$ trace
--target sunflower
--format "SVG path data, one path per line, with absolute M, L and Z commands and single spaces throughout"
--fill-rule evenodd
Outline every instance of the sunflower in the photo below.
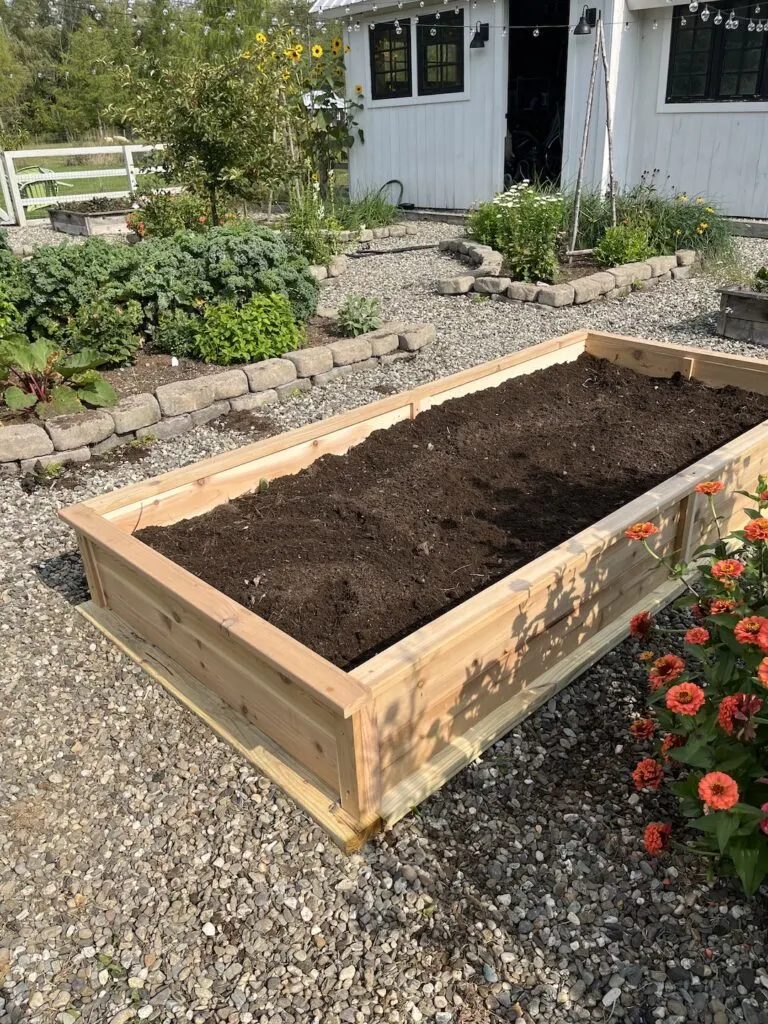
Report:
M 337 55 L 341 52 L 343 48 L 343 44 L 342 40 L 338 37 L 334 37 L 331 42 L 330 46 L 332 53 Z
M 295 48 L 291 48 L 284 51 L 284 56 L 293 62 L 299 61 L 300 55 Z
M 258 32 L 255 37 L 255 41 L 260 44 L 263 44 L 267 42 L 267 35 L 262 32 Z
M 312 57 L 320 59 L 323 55 L 323 50 L 322 45 L 316 44 L 311 47 L 311 53 Z
M 360 84 L 356 84 L 354 88 L 355 94 L 360 97 L 363 93 L 363 86 Z
M 303 52 L 304 48 L 302 44 L 298 43 L 294 46 L 294 48 L 297 54 L 301 55 Z
M 250 51 L 245 51 L 240 55 L 240 59 L 246 60 L 250 60 L 252 55 Z

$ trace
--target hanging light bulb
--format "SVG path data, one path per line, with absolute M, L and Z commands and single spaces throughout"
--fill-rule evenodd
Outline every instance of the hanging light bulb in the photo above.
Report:
M 360 25 L 359 21 L 355 21 L 353 28 L 354 32 L 359 32 L 361 26 Z
M 402 31 L 402 27 L 398 26 L 397 26 L 395 30 L 395 31 L 397 35 L 401 35 L 403 30 Z
M 760 33 L 763 32 L 764 28 L 762 20 L 759 20 L 756 26 L 756 32 Z
M 688 8 L 690 13 L 695 14 L 698 10 L 699 5 L 698 0 L 691 0 Z
M 436 20 L 440 20 L 441 15 L 439 11 L 435 13 L 435 18 Z
M 505 25 L 502 29 L 502 38 L 506 37 L 507 31 L 507 29 Z
M 735 15 L 735 11 L 732 10 L 730 15 L 731 27 L 735 31 L 738 27 L 739 23 L 739 19 Z
M 756 30 L 756 26 L 754 21 L 750 18 L 750 19 L 747 26 L 747 31 L 749 32 L 753 32 Z
M 540 35 L 540 31 L 538 26 L 536 26 L 533 30 L 532 34 L 534 38 L 538 38 Z
M 658 29 L 658 21 L 654 18 L 652 25 L 652 30 L 654 30 L 654 31 Z
M 430 36 L 434 37 L 437 33 L 437 29 L 433 26 L 430 30 Z
M 369 29 L 372 31 L 376 30 L 375 29 L 375 24 L 372 22 L 370 22 L 369 25 Z
M 758 3 L 755 7 L 754 11 L 755 15 L 758 15 L 759 14 L 761 9 L 759 4 Z
M 414 23 L 417 24 L 419 23 L 419 18 L 420 17 L 416 16 L 414 18 Z
M 683 16 L 681 16 L 680 23 L 681 27 L 684 27 L 687 23 L 687 19 Z
M 710 17 L 710 12 L 708 6 L 705 5 L 704 9 L 701 13 L 701 20 L 706 23 Z
M 715 15 L 714 20 L 713 18 L 713 23 L 718 26 L 722 24 L 723 20 L 722 13 L 718 10 Z

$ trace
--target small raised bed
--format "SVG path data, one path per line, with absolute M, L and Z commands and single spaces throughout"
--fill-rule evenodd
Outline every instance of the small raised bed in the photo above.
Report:
M 276 478 L 297 473 L 327 454 L 341 455 L 373 433 L 415 417 L 427 409 L 558 363 L 574 362 L 583 352 L 649 376 L 692 379 L 714 388 L 729 385 L 768 395 L 768 363 L 694 349 L 580 331 L 356 410 L 172 472 L 64 510 L 61 515 L 76 530 L 92 594 L 82 613 L 303 806 L 345 850 L 357 847 L 373 832 L 399 819 L 518 722 L 602 656 L 626 635 L 629 616 L 639 610 L 661 608 L 679 589 L 623 532 L 633 522 L 653 518 L 661 529 L 654 542 L 665 554 L 685 557 L 703 540 L 709 515 L 694 490 L 696 482 L 717 477 L 727 485 L 716 501 L 726 524 L 738 514 L 731 495 L 768 469 L 768 421 L 756 426 L 634 500 L 346 672 L 134 537 L 144 527 L 168 525 L 205 513 Z
M 130 208 L 118 211 L 100 212 L 85 212 L 63 208 L 52 208 L 48 210 L 50 222 L 54 230 L 75 236 L 90 236 L 110 234 L 129 234 L 130 230 L 127 225 L 127 217 L 134 211 Z
M 758 345 L 768 345 L 768 294 L 754 291 L 736 286 L 720 289 L 721 302 L 718 332 L 721 336 Z

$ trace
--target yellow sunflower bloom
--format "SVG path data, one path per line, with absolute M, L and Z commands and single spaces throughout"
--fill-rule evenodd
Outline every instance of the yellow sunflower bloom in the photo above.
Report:
M 240 55 L 240 59 L 246 60 L 250 60 L 252 55 L 251 55 L 250 51 L 245 51 Z
M 311 51 L 312 57 L 319 59 L 323 56 L 323 49 L 321 45 L 316 44 L 312 46 Z
M 284 55 L 290 60 L 295 63 L 300 60 L 300 55 L 295 48 L 292 48 L 284 51 Z
M 695 202 L 698 204 L 703 204 L 705 200 L 704 201 L 703 197 L 696 197 Z
M 288 70 L 284 70 L 282 74 L 282 76 L 283 80 L 287 82 L 290 78 L 290 73 Z
M 355 94 L 359 96 L 363 95 L 363 86 L 360 84 L 356 84 L 354 88 Z
M 344 52 L 347 53 L 351 52 L 351 46 L 347 45 L 344 48 Z
M 342 51 L 343 45 L 341 38 L 335 36 L 331 42 L 330 47 L 333 53 L 338 53 Z
M 294 48 L 297 54 L 301 55 L 303 52 L 304 48 L 302 44 L 298 43 L 299 44 L 296 44 Z
M 709 206 L 707 206 L 704 211 L 710 214 L 711 214 L 715 212 L 713 208 Z
M 264 33 L 260 32 L 255 35 L 255 41 L 260 44 L 263 44 L 267 42 L 267 37 Z
M 678 196 L 678 200 L 682 202 L 687 202 L 688 198 L 687 194 L 681 194 Z

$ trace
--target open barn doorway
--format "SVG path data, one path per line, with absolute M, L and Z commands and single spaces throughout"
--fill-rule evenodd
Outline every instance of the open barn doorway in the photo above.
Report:
M 509 65 L 507 111 L 507 133 L 505 143 L 505 187 L 525 179 L 558 183 L 562 164 L 563 126 L 565 103 L 567 55 L 570 33 L 568 28 L 570 0 L 509 0 Z

